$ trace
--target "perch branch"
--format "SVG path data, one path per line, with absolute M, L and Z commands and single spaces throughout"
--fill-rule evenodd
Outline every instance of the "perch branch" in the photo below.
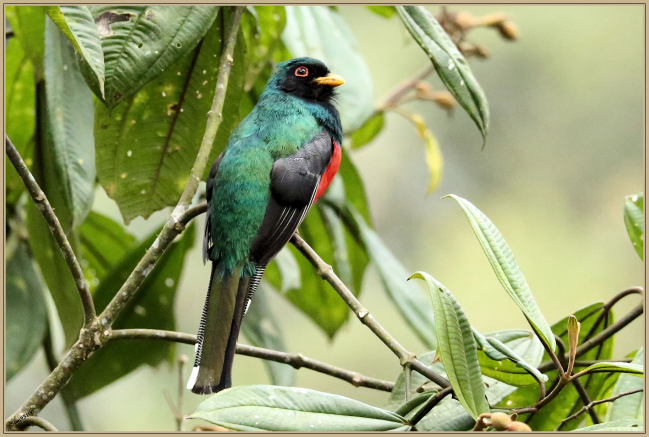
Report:
M 404 367 L 410 365 L 412 369 L 444 388 L 450 387 L 450 382 L 417 360 L 415 355 L 408 351 L 393 338 L 373 317 L 362 305 L 353 294 L 337 276 L 330 265 L 326 264 L 320 257 L 299 235 L 295 234 L 290 241 L 311 263 L 316 268 L 319 275 L 333 287 L 352 310 L 362 323 L 366 325 L 400 360 L 400 364 Z
M 609 398 L 598 400 L 591 402 L 583 407 L 576 413 L 570 416 L 563 420 L 559 426 L 555 431 L 559 431 L 563 424 L 571 420 L 576 418 L 586 411 L 590 411 L 595 406 L 603 403 L 612 402 L 622 397 L 637 393 L 643 391 L 643 389 L 636 389 L 627 392 L 621 393 L 615 396 Z
M 297 369 L 306 368 L 344 380 L 358 387 L 360 386 L 388 392 L 392 391 L 394 383 L 365 376 L 361 374 L 308 358 L 301 354 L 287 353 L 237 343 L 236 354 L 263 359 L 289 365 Z M 196 335 L 169 331 L 146 329 L 122 329 L 112 331 L 110 339 L 148 339 L 170 341 L 195 345 Z
M 23 181 L 30 195 L 43 216 L 60 249 L 74 279 L 78 291 L 80 296 L 84 311 L 84 327 L 87 328 L 93 323 L 96 315 L 94 304 L 86 281 L 81 268 L 64 231 L 45 194 L 41 189 L 8 136 L 6 138 L 6 150 L 7 156 L 13 165 Z

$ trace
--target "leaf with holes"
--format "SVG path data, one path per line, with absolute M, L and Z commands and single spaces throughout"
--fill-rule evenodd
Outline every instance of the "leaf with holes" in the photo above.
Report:
M 438 351 L 455 395 L 473 419 L 477 419 L 479 415 L 490 411 L 489 405 L 485 396 L 485 389 L 479 365 L 474 337 L 467 318 L 459 304 L 449 290 L 431 276 L 424 272 L 418 272 L 409 277 L 423 279 L 429 287 L 434 309 L 438 344 Z
M 206 420 L 214 424 L 238 431 L 313 431 L 317 432 L 340 431 L 407 431 L 411 428 L 402 417 L 392 412 L 375 407 L 341 396 L 308 389 L 258 385 L 235 387 L 212 396 L 200 404 L 190 418 Z
M 104 55 L 105 73 L 105 97 L 98 95 L 110 109 L 126 100 L 148 83 L 160 75 L 182 57 L 192 51 L 211 26 L 219 10 L 219 6 L 130 6 L 93 6 L 89 8 L 95 22 L 100 37 Z
M 460 197 L 451 194 L 447 196 L 456 200 L 465 213 L 470 224 L 498 279 L 507 292 L 522 311 L 536 332 L 554 352 L 556 348 L 556 343 L 550 327 L 538 307 L 530 289 L 509 247 L 501 234 L 491 220 L 470 202 Z
M 423 6 L 396 6 L 397 11 L 406 28 L 428 56 L 432 62 L 438 75 L 446 87 L 474 121 L 480 131 L 483 138 L 483 148 L 486 141 L 486 137 L 489 126 L 489 111 L 488 104 L 485 94 L 472 73 L 466 60 L 438 22 Z
M 104 84 L 105 78 L 104 55 L 99 34 L 92 15 L 87 6 L 47 6 L 46 10 L 47 14 L 66 36 L 77 50 L 81 72 L 91 89 L 100 97 L 104 98 Z
M 624 396 L 616 400 L 610 404 L 610 408 L 607 412 L 606 421 L 613 421 L 625 419 L 635 419 L 642 420 L 644 417 L 644 393 L 637 393 L 630 395 Z M 631 375 L 622 374 L 617 381 L 610 396 L 614 396 L 637 389 L 643 389 L 644 383 L 643 379 L 635 377 Z M 635 355 L 632 362 L 634 364 L 641 365 L 644 359 L 643 348 L 641 348 Z
M 181 239 L 169 247 L 146 278 L 135 296 L 121 311 L 112 328 L 116 329 L 143 328 L 167 330 L 175 330 L 175 323 L 173 305 L 186 254 L 194 245 L 196 235 L 194 223 L 184 231 Z M 130 339 L 112 341 L 92 354 L 64 388 L 70 398 L 76 400 L 85 397 L 133 371 L 143 364 L 155 366 L 162 362 L 173 358 L 175 344 L 171 342 Z M 159 229 L 141 243 L 131 248 L 103 279 L 97 288 L 93 296 L 98 313 L 102 311 L 116 294 L 127 279 L 148 248 L 153 244 L 159 233 Z
M 631 196 L 627 196 L 624 211 L 624 220 L 628 234 L 635 249 L 642 260 L 643 258 L 643 236 L 644 232 L 643 201 L 643 193 L 639 193 Z
M 228 19 L 225 7 L 198 47 L 111 112 L 101 104 L 96 105 L 95 136 L 97 147 L 97 169 L 99 180 L 109 196 L 115 200 L 126 223 L 138 216 L 147 218 L 154 212 L 177 203 L 189 179 L 190 172 L 200 147 L 216 87 L 222 45 L 221 38 Z M 234 54 L 234 59 L 223 110 L 223 120 L 218 130 L 208 162 L 212 163 L 226 146 L 229 136 L 239 120 L 239 104 L 243 83 L 245 48 L 243 34 L 239 32 Z M 207 165 L 203 180 L 207 175 L 212 165 Z

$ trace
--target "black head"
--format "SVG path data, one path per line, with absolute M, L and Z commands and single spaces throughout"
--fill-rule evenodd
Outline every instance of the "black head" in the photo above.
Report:
M 344 80 L 339 76 L 331 73 L 324 63 L 318 60 L 306 57 L 294 59 L 278 64 L 278 70 L 275 74 L 278 80 L 277 84 L 280 90 L 295 96 L 307 100 L 328 103 L 335 95 L 334 88 L 344 83 Z

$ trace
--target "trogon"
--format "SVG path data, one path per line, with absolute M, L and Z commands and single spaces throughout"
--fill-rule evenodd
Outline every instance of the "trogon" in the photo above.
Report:
M 335 95 L 334 88 L 345 82 L 341 77 L 331 73 L 324 63 L 315 59 L 303 57 L 279 63 L 252 111 L 234 130 L 223 153 L 215 161 L 205 186 L 208 205 L 203 247 L 203 260 L 212 260 L 211 277 L 197 338 L 195 363 L 187 387 L 197 394 L 209 394 L 231 387 L 231 370 L 241 323 L 267 265 L 291 238 L 315 201 L 323 194 L 338 170 L 341 158 L 342 129 L 339 114 L 332 102 Z

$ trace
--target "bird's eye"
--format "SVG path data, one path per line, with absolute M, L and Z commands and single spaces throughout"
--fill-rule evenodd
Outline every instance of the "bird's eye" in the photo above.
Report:
M 308 69 L 302 65 L 295 70 L 295 76 L 301 77 L 305 77 L 308 76 Z

